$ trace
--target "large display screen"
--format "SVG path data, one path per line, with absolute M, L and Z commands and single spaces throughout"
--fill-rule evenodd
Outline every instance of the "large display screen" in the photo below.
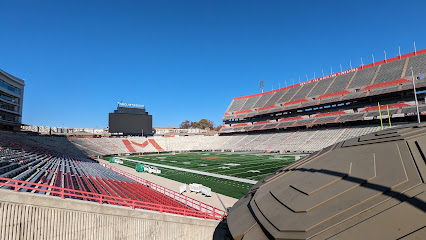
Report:
M 152 115 L 136 114 L 114 113 L 109 113 L 109 133 L 122 133 L 125 135 L 141 135 L 143 130 L 144 135 L 152 133 Z

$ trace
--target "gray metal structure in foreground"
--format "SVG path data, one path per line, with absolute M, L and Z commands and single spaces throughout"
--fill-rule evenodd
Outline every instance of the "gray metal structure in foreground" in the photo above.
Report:
M 273 173 L 253 186 L 250 192 L 235 204 L 228 215 L 227 222 L 231 234 L 234 239 L 252 240 L 273 239 L 423 239 L 426 234 L 426 124 L 416 124 L 403 127 L 389 129 L 340 142 L 328 147 Z

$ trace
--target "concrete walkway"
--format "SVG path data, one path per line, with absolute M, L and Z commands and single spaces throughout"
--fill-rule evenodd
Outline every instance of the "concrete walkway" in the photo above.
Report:
M 120 158 L 120 159 L 139 163 L 143 163 L 149 165 L 167 168 L 176 170 L 188 172 L 202 175 L 214 177 L 219 178 L 236 181 L 246 183 L 252 184 L 256 184 L 258 182 L 257 181 L 246 179 L 240 178 L 224 175 L 206 172 L 188 169 L 176 167 L 160 164 L 153 163 L 149 162 L 124 158 Z
M 113 166 L 121 170 L 142 178 L 149 181 L 165 187 L 178 192 L 180 187 L 183 183 L 172 180 L 153 174 L 142 172 L 137 172 L 133 169 L 119 164 L 114 163 L 110 163 L 106 160 L 98 159 L 101 163 Z M 206 197 L 200 193 L 190 192 L 185 192 L 182 194 L 192 198 L 225 211 L 227 207 L 232 207 L 238 199 L 212 192 L 212 197 Z

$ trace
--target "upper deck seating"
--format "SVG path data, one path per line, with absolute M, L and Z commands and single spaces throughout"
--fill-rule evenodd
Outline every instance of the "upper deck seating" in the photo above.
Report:
M 313 88 L 307 97 L 314 97 L 325 94 L 325 92 L 330 85 L 333 81 L 336 78 L 332 77 L 317 82 L 315 86 L 313 86 Z
M 290 101 L 295 94 L 299 89 L 300 88 L 302 87 L 300 86 L 296 86 L 291 88 L 290 88 L 286 90 L 286 92 L 277 102 L 278 104 L 282 103 L 286 103 L 286 102 Z
M 426 54 L 421 54 L 410 57 L 408 60 L 408 63 L 407 68 L 405 73 L 405 77 L 410 78 L 411 78 L 412 74 L 411 69 L 413 70 L 414 76 L 418 76 L 418 75 L 426 73 Z
M 260 98 L 262 96 L 256 96 L 248 98 L 247 99 L 244 105 L 242 106 L 241 111 L 248 110 L 248 109 L 252 109 L 255 104 Z
M 393 61 L 389 63 L 383 64 L 382 64 L 380 69 L 374 82 L 374 84 L 382 83 L 394 80 L 400 79 L 403 71 L 404 64 L 407 59 L 400 59 L 402 60 Z
M 354 88 L 361 88 L 370 84 L 373 78 L 378 67 L 379 66 L 374 66 L 369 68 L 358 70 L 352 81 L 349 85 L 348 87 L 349 89 Z
M 309 84 L 302 85 L 302 86 L 296 94 L 292 97 L 291 101 L 292 101 L 298 100 L 306 98 L 308 93 L 312 90 L 312 87 L 316 84 L 314 83 L 307 83 Z
M 234 99 L 231 104 L 228 110 L 228 112 L 232 112 L 239 111 L 244 104 L 246 102 L 247 98 L 240 98 L 238 99 Z
M 352 78 L 356 72 L 350 72 L 336 77 L 336 78 L 333 83 L 327 91 L 326 94 L 337 92 L 344 90 L 348 86 L 349 82 Z
M 268 94 L 261 95 L 261 96 L 257 102 L 253 105 L 253 108 L 256 108 L 263 107 L 272 96 L 275 93 L 266 93 Z
M 273 96 L 266 102 L 265 107 L 270 106 L 271 106 L 277 103 L 279 99 L 283 97 L 286 92 L 286 90 L 281 90 L 283 91 L 279 91 L 275 92 Z

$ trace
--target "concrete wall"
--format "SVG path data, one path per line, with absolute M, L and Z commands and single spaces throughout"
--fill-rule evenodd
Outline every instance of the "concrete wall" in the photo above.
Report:
M 196 240 L 203 239 L 212 239 L 215 228 L 219 222 L 215 221 L 141 210 L 134 210 L 124 207 L 105 205 L 79 200 L 65 199 L 30 193 L 16 193 L 10 190 L 0 190 L 0 239 L 125 239 L 192 239 Z

